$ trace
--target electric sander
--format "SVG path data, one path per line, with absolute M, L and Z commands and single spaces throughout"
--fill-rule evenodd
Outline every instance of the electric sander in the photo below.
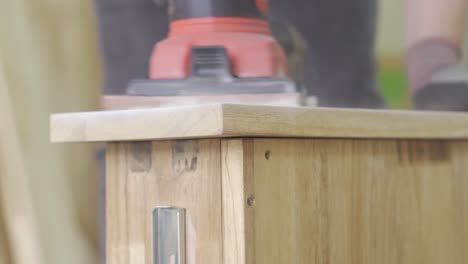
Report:
M 146 107 L 158 107 L 162 106 L 213 103 L 230 103 L 297 106 L 302 104 L 302 91 L 298 90 L 295 82 L 288 78 L 288 64 L 286 56 L 281 46 L 272 35 L 269 24 L 265 17 L 268 7 L 267 2 L 263 0 L 173 0 L 168 2 L 168 9 L 171 20 L 168 38 L 155 45 L 150 61 L 149 80 L 134 80 L 130 82 L 127 90 L 128 98 L 113 97 L 113 108 Z

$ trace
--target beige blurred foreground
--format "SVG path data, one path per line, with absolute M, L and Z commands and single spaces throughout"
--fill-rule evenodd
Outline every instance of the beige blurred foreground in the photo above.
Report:
M 4 0 L 0 9 L 0 264 L 68 264 L 99 263 L 98 218 L 98 177 L 93 157 L 95 146 L 63 146 L 50 144 L 48 137 L 48 115 L 53 112 L 92 110 L 97 107 L 100 80 L 99 65 L 92 2 L 81 0 Z

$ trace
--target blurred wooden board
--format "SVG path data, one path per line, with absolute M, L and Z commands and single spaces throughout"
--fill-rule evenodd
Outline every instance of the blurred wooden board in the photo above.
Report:
M 104 96 L 102 102 L 103 109 L 108 110 L 115 110 L 138 109 L 147 108 L 166 107 L 189 106 L 211 104 L 233 104 L 256 105 L 300 107 L 301 97 L 300 93 L 282 93 L 280 94 L 248 94 L 226 95 L 200 96 L 155 96 L 151 97 L 147 96 Z
M 0 263 L 27 263 L 42 264 L 44 261 L 40 246 L 40 238 L 38 224 L 36 214 L 34 210 L 30 183 L 28 179 L 28 172 L 22 146 L 17 128 L 17 121 L 13 109 L 11 97 L 4 74 L 3 61 L 0 60 L 0 219 Z
M 259 137 L 298 137 L 333 138 L 403 138 L 426 139 L 457 139 L 468 138 L 468 114 L 462 113 L 363 110 L 261 106 L 243 105 L 214 104 L 208 105 L 189 106 L 168 108 L 159 108 L 60 114 L 52 115 L 50 124 L 51 130 L 51 141 L 56 142 L 89 142 L 112 141 L 149 140 L 187 138 L 199 138 L 252 136 Z

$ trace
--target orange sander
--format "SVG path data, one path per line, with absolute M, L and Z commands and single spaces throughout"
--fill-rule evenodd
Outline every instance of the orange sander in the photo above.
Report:
M 156 44 L 150 61 L 149 80 L 134 80 L 129 83 L 127 93 L 140 101 L 139 106 L 154 106 L 209 103 L 235 103 L 281 105 L 300 105 L 302 97 L 294 82 L 288 78 L 287 58 L 282 48 L 272 35 L 269 25 L 264 16 L 268 8 L 266 0 L 173 0 L 168 3 L 171 20 L 169 35 L 166 39 Z

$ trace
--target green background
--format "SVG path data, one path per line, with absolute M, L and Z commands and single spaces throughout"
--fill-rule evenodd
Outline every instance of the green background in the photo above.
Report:
M 381 91 L 387 103 L 389 108 L 396 109 L 407 109 L 411 108 L 411 104 L 406 87 L 406 80 L 404 72 L 402 68 L 397 68 L 393 69 L 389 68 L 382 68 L 379 72 L 378 78 Z

